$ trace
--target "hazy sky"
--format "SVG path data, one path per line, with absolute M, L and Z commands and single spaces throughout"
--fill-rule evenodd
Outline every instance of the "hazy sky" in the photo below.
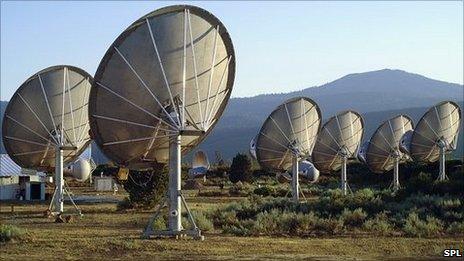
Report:
M 326 83 L 350 73 L 362 72 L 386 68 L 399 69 L 421 74 L 431 78 L 463 84 L 463 1 L 454 2 L 189 2 L 211 11 L 224 23 L 231 35 L 235 48 L 237 63 L 236 81 L 232 95 L 236 97 L 250 96 L 264 93 L 287 92 Z M 19 85 L 31 75 L 48 66 L 59 64 L 68 64 L 81 67 L 93 75 L 106 50 L 123 30 L 140 17 L 151 11 L 176 2 L 1 2 L 1 100 L 9 100 Z

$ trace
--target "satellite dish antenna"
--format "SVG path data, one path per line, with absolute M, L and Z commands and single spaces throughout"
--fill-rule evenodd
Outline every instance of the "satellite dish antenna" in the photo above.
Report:
M 314 165 L 310 162 L 306 160 L 303 160 L 299 162 L 299 167 L 298 165 L 299 171 L 299 177 L 306 181 L 310 183 L 314 183 L 318 181 L 319 175 L 320 174 L 318 169 L 316 169 Z
M 6 109 L 3 121 L 3 127 L 2 131 L 5 148 L 10 157 L 21 167 L 50 172 L 55 171 L 55 191 L 49 209 L 51 213 L 59 217 L 63 212 L 64 193 L 67 192 L 79 215 L 80 211 L 74 203 L 68 193 L 64 183 L 63 174 L 64 165 L 74 161 L 90 143 L 88 116 L 88 99 L 92 78 L 88 73 L 76 67 L 64 65 L 47 68 L 35 74 L 29 78 L 20 86 L 11 99 Z
M 428 163 L 434 162 L 438 160 L 440 161 L 440 168 L 439 175 L 437 180 L 442 181 L 447 179 L 445 171 L 445 155 L 456 148 L 461 118 L 461 112 L 459 106 L 455 103 L 451 101 L 443 101 L 430 108 L 422 117 L 419 121 L 412 135 L 411 139 L 410 156 L 416 161 Z
M 96 165 L 92 158 L 91 146 L 89 145 L 86 150 L 85 150 L 79 155 L 78 159 L 73 162 L 68 164 L 67 169 L 65 169 L 64 174 L 67 175 L 72 176 L 76 181 L 80 182 L 84 182 L 88 180 L 90 180 L 90 184 L 92 183 L 91 180 L 91 176 L 92 172 L 96 169 Z
M 261 128 L 256 139 L 256 152 L 257 160 L 262 167 L 274 171 L 282 173 L 292 169 L 292 173 L 299 173 L 298 161 L 309 157 L 312 152 L 321 121 L 321 113 L 319 108 L 315 102 L 308 98 L 304 97 L 297 97 L 286 101 L 275 109 L 268 117 Z M 295 202 L 299 202 L 299 184 L 298 175 L 292 175 L 292 197 Z
M 189 178 L 193 179 L 198 178 L 203 178 L 205 182 L 206 180 L 206 174 L 210 167 L 210 164 L 207 155 L 204 151 L 200 150 L 199 150 L 194 154 L 192 162 L 192 168 L 188 171 Z
M 369 142 L 366 152 L 366 163 L 370 170 L 375 173 L 384 173 L 393 169 L 393 177 L 392 188 L 396 191 L 400 188 L 399 177 L 399 164 L 408 160 L 409 156 L 401 151 L 400 147 L 401 143 L 400 142 L 406 132 L 413 130 L 413 122 L 407 115 L 399 115 L 386 121 L 380 125 L 374 133 Z
M 305 181 L 309 182 L 310 183 L 316 183 L 319 177 L 319 170 L 316 169 L 312 163 L 306 160 L 302 160 L 298 162 L 299 178 L 301 178 Z M 276 176 L 279 182 L 284 183 L 291 182 L 293 174 L 294 173 L 292 173 L 288 171 L 283 173 L 277 172 Z
M 252 158 L 256 160 L 257 159 L 256 152 L 256 143 L 257 137 L 254 137 L 250 142 L 250 146 L 249 150 L 250 154 L 252 157 Z
M 313 162 L 317 169 L 324 173 L 328 173 L 337 171 L 341 169 L 341 187 L 343 195 L 346 195 L 348 187 L 346 175 L 346 166 L 349 159 L 356 157 L 358 149 L 360 145 L 364 129 L 364 124 L 361 115 L 353 111 L 344 111 L 329 119 L 323 126 L 318 135 L 313 151 L 312 158 Z
M 133 169 L 148 169 L 159 163 L 169 163 L 169 225 L 167 231 L 153 231 L 151 219 L 144 233 L 145 238 L 153 235 L 178 236 L 187 234 L 202 239 L 201 232 L 194 223 L 190 211 L 186 208 L 195 229 L 183 230 L 181 223 L 181 203 L 186 204 L 181 192 L 181 155 L 186 154 L 198 145 L 214 127 L 224 110 L 232 90 L 235 72 L 235 58 L 232 42 L 224 25 L 212 14 L 200 8 L 187 5 L 178 5 L 162 8 L 148 14 L 134 22 L 118 37 L 105 54 L 97 70 L 89 101 L 89 112 L 91 129 L 96 143 L 108 158 L 121 166 Z
M 410 155 L 413 130 L 407 130 L 403 135 L 400 140 L 399 147 L 400 151 L 408 155 Z

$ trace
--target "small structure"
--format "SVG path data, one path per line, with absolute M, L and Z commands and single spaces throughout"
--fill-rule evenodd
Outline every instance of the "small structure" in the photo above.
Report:
M 94 177 L 94 187 L 96 191 L 113 191 L 114 189 L 114 185 L 115 183 L 113 178 L 111 177 L 104 176 L 100 177 Z
M 45 200 L 45 184 L 47 180 L 47 176 L 43 173 L 28 169 L 24 169 L 19 166 L 6 154 L 0 154 L 0 200 Z

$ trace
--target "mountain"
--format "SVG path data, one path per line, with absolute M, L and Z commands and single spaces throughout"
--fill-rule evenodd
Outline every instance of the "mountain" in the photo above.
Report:
M 215 150 L 220 150 L 224 158 L 231 158 L 239 151 L 247 151 L 249 143 L 253 136 L 257 134 L 263 122 L 273 109 L 287 99 L 298 96 L 306 96 L 317 102 L 322 111 L 323 119 L 327 119 L 340 111 L 352 109 L 361 113 L 365 120 L 366 128 L 364 139 L 368 139 L 381 122 L 400 113 L 405 113 L 411 116 L 416 124 L 429 107 L 443 100 L 458 101 L 463 109 L 464 91 L 463 85 L 444 82 L 399 70 L 392 70 L 386 69 L 382 70 L 362 73 L 350 74 L 332 82 L 320 86 L 307 88 L 301 91 L 279 94 L 269 94 L 246 98 L 234 98 L 230 100 L 222 118 L 212 132 L 199 147 L 207 152 L 210 157 L 214 155 Z M 461 147 L 459 155 L 463 155 Z
M 463 109 L 464 91 L 463 85 L 434 80 L 420 75 L 398 70 L 385 69 L 376 71 L 352 74 L 347 75 L 332 82 L 319 86 L 307 88 L 296 92 L 277 94 L 267 94 L 244 98 L 231 98 L 224 113 L 216 127 L 199 147 L 207 152 L 210 157 L 214 156 L 215 151 L 219 151 L 225 159 L 230 159 L 238 152 L 248 151 L 249 142 L 258 132 L 261 125 L 273 109 L 287 99 L 298 96 L 306 96 L 317 102 L 322 111 L 323 119 L 327 119 L 339 111 L 350 109 L 355 110 L 362 114 L 366 125 L 364 140 L 368 140 L 377 127 L 385 120 L 401 113 L 409 114 L 416 124 L 429 107 L 443 100 L 450 100 L 458 102 Z M 455 155 L 463 156 L 462 139 L 463 132 L 461 123 L 461 136 L 458 149 Z M 102 156 L 94 147 L 93 153 Z M 3 110 L 6 102 L 1 103 Z

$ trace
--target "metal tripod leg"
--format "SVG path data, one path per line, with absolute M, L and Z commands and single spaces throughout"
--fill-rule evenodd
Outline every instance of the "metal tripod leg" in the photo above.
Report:
M 142 236 L 142 238 L 149 238 L 151 234 L 152 235 L 154 234 L 153 225 L 154 222 L 158 217 L 161 212 L 161 210 L 164 206 L 168 198 L 167 194 L 163 199 L 161 204 L 159 204 L 159 205 L 155 211 L 154 215 L 151 216 L 147 225 Z
M 346 185 L 347 189 L 350 194 L 353 194 L 353 192 L 348 182 L 346 182 Z
M 163 231 L 153 230 L 153 224 L 160 214 L 163 207 L 168 200 L 168 196 L 166 196 L 162 202 L 158 207 L 155 212 L 155 214 L 151 216 L 142 236 L 143 239 L 148 239 L 152 236 L 177 236 L 175 237 L 189 235 L 195 239 L 204 240 L 204 236 L 201 235 L 201 231 L 196 224 L 196 223 L 183 195 L 180 193 L 181 200 L 187 212 L 189 221 L 193 227 L 192 229 L 178 231 L 164 230 Z
M 77 212 L 77 213 L 79 216 L 83 216 L 83 215 L 80 208 L 75 204 L 74 200 L 73 200 L 69 191 L 69 189 L 66 182 L 64 182 L 64 188 L 63 188 L 66 195 L 67 195 L 71 202 Z
M 302 189 L 301 188 L 300 184 L 298 184 L 300 193 L 302 196 L 305 202 L 306 201 L 307 203 L 307 200 L 304 194 Z
M 190 221 L 193 226 L 193 228 L 191 231 L 191 233 L 195 239 L 197 239 L 204 240 L 204 236 L 201 235 L 201 231 L 197 226 L 195 222 L 192 214 L 189 209 L 185 199 L 183 195 L 180 192 L 180 194 L 182 201 L 183 204 L 187 212 L 189 221 Z
M 50 203 L 46 211 L 46 216 L 50 217 L 52 216 L 52 212 L 54 201 L 56 194 L 56 187 L 55 187 Z

